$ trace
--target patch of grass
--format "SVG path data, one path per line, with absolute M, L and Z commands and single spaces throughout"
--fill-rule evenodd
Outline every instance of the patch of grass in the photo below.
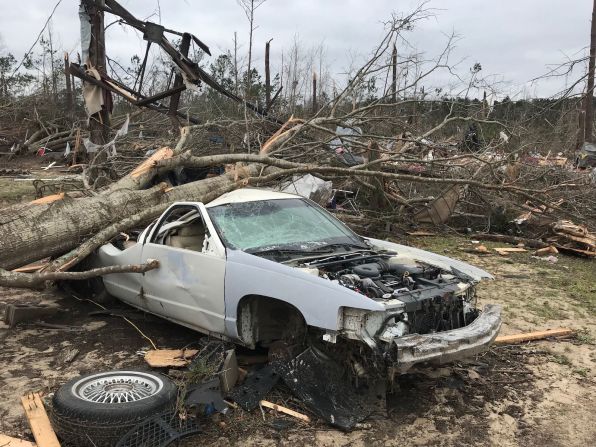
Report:
M 209 378 L 216 374 L 218 370 L 218 364 L 215 362 L 207 360 L 203 358 L 199 358 L 192 363 L 188 371 L 185 375 L 186 382 L 189 384 L 201 383 L 204 379 Z
M 573 368 L 573 373 L 574 373 L 582 377 L 582 378 L 586 378 L 588 374 L 589 370 L 588 368 L 575 368 L 574 370 Z
M 32 182 L 27 182 L 15 181 L 11 178 L 0 178 L 0 203 L 11 204 L 27 200 L 27 201 L 35 199 L 35 190 L 33 187 Z
M 596 315 L 596 260 L 563 255 L 559 255 L 559 262 L 550 269 L 550 274 L 544 276 L 545 286 L 549 287 L 553 289 L 564 290 L 566 294 L 573 303 L 580 306 L 584 309 L 592 316 Z
M 570 361 L 568 357 L 563 354 L 561 354 L 551 353 L 551 360 L 556 363 L 562 365 L 568 366 L 572 366 L 572 362 Z
M 527 308 L 533 313 L 539 317 L 545 320 L 550 320 L 563 319 L 567 317 L 567 313 L 560 309 L 554 308 L 551 305 L 548 301 L 539 302 L 533 301 L 534 302 L 528 303 Z
M 596 340 L 594 338 L 586 329 L 582 329 L 582 330 L 577 331 L 575 335 L 577 341 L 578 341 L 583 344 L 587 344 L 592 345 L 596 344 Z

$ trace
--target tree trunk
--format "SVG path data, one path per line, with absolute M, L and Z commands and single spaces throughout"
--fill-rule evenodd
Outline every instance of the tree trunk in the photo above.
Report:
M 4 209 L 0 217 L 0 232 L 9 236 L 0 239 L 0 268 L 11 269 L 51 256 L 58 256 L 75 248 L 84 240 L 92 236 L 106 227 L 125 218 L 139 213 L 148 208 L 155 207 L 155 216 L 149 216 L 148 221 L 155 217 L 175 201 L 192 201 L 207 202 L 230 190 L 235 189 L 240 183 L 232 173 L 186 184 L 168 189 L 164 184 L 143 190 L 134 190 L 118 187 L 131 183 L 117 183 L 105 193 L 95 196 L 75 199 L 67 197 L 62 200 L 48 204 L 36 205 L 17 205 Z M 254 176 L 259 174 L 258 165 L 251 165 L 243 168 L 243 176 Z
M 594 82 L 596 55 L 596 0 L 594 0 L 593 6 L 591 26 L 591 38 L 590 51 L 587 88 L 585 110 L 585 141 L 593 142 L 593 122 L 594 118 L 593 113 L 593 104 Z
M 265 83 L 266 105 L 266 110 L 270 110 L 271 106 L 271 89 L 270 66 L 270 44 L 271 40 L 266 42 L 265 53 Z
M 392 102 L 395 103 L 397 102 L 397 50 L 395 45 L 393 46 L 392 57 L 392 79 L 391 88 Z

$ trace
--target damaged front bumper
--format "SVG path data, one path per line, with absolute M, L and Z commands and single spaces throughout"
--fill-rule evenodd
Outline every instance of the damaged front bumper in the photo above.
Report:
M 466 326 L 458 329 L 430 334 L 412 334 L 394 338 L 391 343 L 396 350 L 396 360 L 392 366 L 393 374 L 402 374 L 408 371 L 413 365 L 421 363 L 431 363 L 440 364 L 457 360 L 477 354 L 486 350 L 497 336 L 501 326 L 501 307 L 497 305 L 486 305 L 483 311 L 473 322 Z

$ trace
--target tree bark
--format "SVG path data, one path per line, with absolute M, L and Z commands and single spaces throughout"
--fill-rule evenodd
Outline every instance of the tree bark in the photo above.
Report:
M 594 0 L 593 6 L 591 26 L 591 38 L 587 88 L 585 106 L 585 141 L 593 142 L 593 122 L 594 118 L 593 113 L 593 104 L 594 82 L 596 55 L 596 0 Z
M 146 217 L 148 221 L 156 217 L 172 203 L 176 201 L 190 201 L 207 202 L 228 191 L 244 185 L 237 172 L 169 188 L 164 184 L 143 190 L 136 190 L 114 186 L 102 194 L 90 197 L 74 199 L 67 196 L 62 200 L 48 204 L 36 205 L 17 205 L 4 209 L 0 217 L 0 231 L 7 236 L 0 239 L 0 267 L 7 270 L 22 266 L 49 256 L 56 257 L 76 248 L 80 243 L 125 218 L 139 214 L 148 209 L 153 209 L 153 213 Z M 243 177 L 260 175 L 259 165 L 250 165 L 242 169 Z M 130 182 L 119 184 L 129 186 Z
M 271 40 L 266 42 L 265 53 L 265 83 L 266 105 L 266 110 L 270 110 L 271 106 L 271 89 L 270 66 L 270 44 Z
M 395 103 L 397 102 L 397 50 L 396 45 L 393 46 L 392 57 L 392 81 L 391 86 L 392 102 Z
M 158 268 L 160 263 L 154 259 L 142 264 L 118 265 L 97 268 L 80 272 L 39 272 L 30 274 L 26 273 L 10 272 L 0 269 L 0 286 L 11 287 L 34 288 L 42 285 L 46 281 L 69 280 L 83 280 L 114 273 L 141 273 Z

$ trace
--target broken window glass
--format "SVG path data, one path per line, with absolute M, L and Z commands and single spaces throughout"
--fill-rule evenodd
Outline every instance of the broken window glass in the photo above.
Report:
M 272 200 L 232 203 L 211 208 L 208 211 L 223 240 L 229 247 L 242 250 L 249 251 L 278 248 L 307 249 L 315 249 L 319 246 L 338 243 L 355 244 L 363 243 L 355 234 L 340 222 L 317 207 L 301 199 L 279 199 Z

